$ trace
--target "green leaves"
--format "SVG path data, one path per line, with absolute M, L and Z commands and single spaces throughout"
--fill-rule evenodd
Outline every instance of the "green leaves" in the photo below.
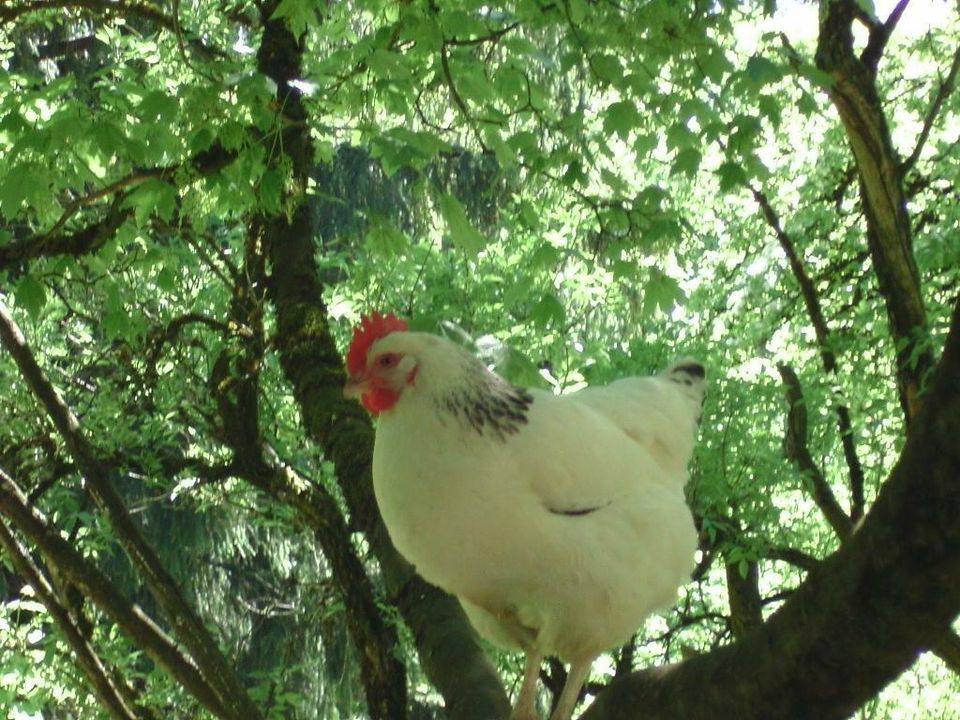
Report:
M 607 53 L 601 53 L 590 58 L 590 66 L 592 70 L 601 84 L 617 84 L 624 79 L 624 70 L 620 60 L 617 56 Z
M 401 55 L 382 48 L 376 48 L 367 59 L 367 64 L 374 75 L 384 80 L 390 81 L 399 80 L 410 80 L 410 73 L 405 64 Z
M 174 213 L 177 195 L 176 188 L 168 183 L 158 179 L 152 178 L 147 180 L 129 194 L 123 203 L 124 207 L 133 208 L 136 221 L 138 225 L 144 225 L 150 216 L 156 214 L 161 220 L 170 220 Z
M 606 133 L 618 135 L 621 139 L 626 140 L 630 134 L 640 123 L 641 116 L 634 103 L 629 101 L 618 101 L 607 107 L 604 116 L 603 126 Z
M 673 160 L 672 169 L 672 174 L 682 174 L 689 178 L 693 178 L 696 174 L 700 166 L 702 158 L 702 153 L 697 149 L 690 146 L 679 151 Z
M 745 186 L 748 182 L 748 177 L 742 165 L 736 162 L 728 161 L 721 164 L 717 172 L 719 179 L 719 187 L 722 192 L 728 192 Z
M 457 198 L 449 194 L 442 194 L 438 200 L 440 211 L 446 223 L 451 241 L 459 248 L 469 255 L 477 255 L 487 244 L 487 239 L 478 231 L 472 225 L 467 218 L 464 207 Z
M 284 174 L 281 169 L 271 167 L 266 169 L 260 179 L 259 186 L 259 193 L 260 201 L 264 210 L 269 214 L 276 214 L 280 213 L 283 205 L 284 181 Z
M 545 329 L 552 327 L 562 328 L 566 319 L 566 311 L 563 304 L 559 299 L 555 293 L 551 292 L 543 295 L 532 309 L 530 316 L 534 323 L 538 328 Z
M 451 146 L 431 131 L 414 131 L 404 127 L 395 127 L 382 130 L 380 134 L 371 141 L 371 154 L 379 159 L 387 175 L 392 175 L 403 168 L 423 169 L 430 162 L 434 160 L 440 152 L 449 150 Z
M 34 208 L 41 208 L 48 204 L 51 181 L 48 170 L 36 162 L 28 161 L 16 164 L 10 169 L 5 177 L 0 178 L 0 211 L 9 221 L 18 216 L 24 204 Z
M 745 71 L 746 75 L 755 85 L 760 86 L 777 82 L 782 78 L 784 73 L 780 67 L 764 56 L 758 55 L 753 55 L 748 60 Z
M 371 212 L 368 223 L 368 227 L 364 242 L 366 247 L 374 256 L 384 259 L 394 259 L 404 255 L 410 250 L 411 244 L 409 238 L 400 230 L 394 224 L 386 215 L 378 212 Z
M 671 313 L 675 306 L 684 302 L 686 296 L 676 280 L 655 267 L 650 267 L 649 276 L 643 287 L 643 313 L 648 316 L 653 315 L 658 310 L 667 315 Z
M 696 135 L 684 121 L 672 124 L 667 131 L 666 142 L 668 149 L 675 150 L 689 147 L 698 144 L 698 139 Z
M 29 274 L 23 276 L 18 283 L 15 290 L 14 295 L 18 305 L 24 308 L 30 316 L 34 319 L 38 318 L 42 309 L 46 302 L 46 288 L 33 275 Z
M 284 19 L 293 36 L 298 38 L 302 35 L 314 20 L 316 12 L 316 0 L 281 0 L 270 18 L 274 20 Z

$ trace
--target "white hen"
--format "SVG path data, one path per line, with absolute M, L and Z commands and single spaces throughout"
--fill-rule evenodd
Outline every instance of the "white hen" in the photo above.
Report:
M 497 645 L 526 652 L 526 674 L 513 713 L 514 720 L 536 720 L 537 677 L 543 656 L 555 656 L 572 665 L 551 720 L 568 720 L 593 661 L 602 652 L 626 641 L 650 612 L 671 602 L 692 568 L 697 535 L 683 493 L 705 388 L 703 365 L 682 361 L 659 376 L 627 379 L 564 396 L 515 387 L 491 372 L 468 352 L 442 337 L 408 331 L 397 317 L 373 315 L 356 330 L 347 361 L 350 378 L 344 391 L 379 416 L 373 462 L 374 491 L 393 543 L 424 578 L 456 596 L 479 634 Z

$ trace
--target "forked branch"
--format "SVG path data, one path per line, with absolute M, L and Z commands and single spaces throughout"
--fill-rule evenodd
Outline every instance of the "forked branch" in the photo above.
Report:
M 85 478 L 89 491 L 110 522 L 119 543 L 137 569 L 180 640 L 189 650 L 217 695 L 219 704 L 228 711 L 227 717 L 239 720 L 255 720 L 262 717 L 200 617 L 181 594 L 178 584 L 165 568 L 131 517 L 122 499 L 110 480 L 110 473 L 83 432 L 79 421 L 50 382 L 37 362 L 22 333 L 4 306 L 0 305 L 0 339 L 16 363 L 24 380 L 45 410 Z

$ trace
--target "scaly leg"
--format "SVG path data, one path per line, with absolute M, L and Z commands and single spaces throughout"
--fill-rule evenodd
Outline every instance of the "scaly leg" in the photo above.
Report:
M 578 700 L 580 692 L 592 666 L 593 658 L 572 663 L 559 699 L 550 720 L 570 720 Z
M 538 720 L 537 707 L 537 693 L 540 667 L 543 657 L 539 652 L 531 651 L 526 654 L 524 674 L 522 685 L 511 715 L 511 720 Z

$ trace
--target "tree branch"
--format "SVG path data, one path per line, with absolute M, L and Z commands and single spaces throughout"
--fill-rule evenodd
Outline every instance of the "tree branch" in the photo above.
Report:
M 281 363 L 287 376 L 291 378 L 291 363 L 296 364 L 295 377 L 319 367 L 325 376 L 332 368 L 323 368 L 324 353 L 308 358 L 301 355 L 300 339 L 325 330 L 325 321 L 301 314 L 301 293 L 310 294 L 316 287 L 316 275 L 303 287 L 286 287 L 287 282 L 299 283 L 301 275 L 316 272 L 312 212 L 303 194 L 289 199 L 296 207 L 287 215 L 268 217 L 258 215 L 251 219 L 248 231 L 248 247 L 257 247 L 258 263 L 272 262 L 273 275 L 268 282 L 265 268 L 261 268 L 264 288 L 268 285 L 277 313 L 277 339 Z M 306 188 L 313 169 L 314 150 L 301 95 L 291 82 L 301 76 L 302 39 L 294 36 L 284 21 L 273 17 L 278 1 L 269 0 L 261 4 L 260 11 L 264 29 L 257 57 L 258 70 L 275 81 L 277 89 L 276 105 L 291 122 L 284 125 L 280 145 L 284 156 L 274 155 L 276 162 L 289 161 L 297 188 Z M 373 593 L 365 586 L 354 596 L 350 587 L 343 586 L 348 601 L 358 603 L 351 611 L 351 634 L 362 657 L 361 670 L 370 718 L 388 719 L 405 717 L 407 700 L 405 668 L 395 653 L 397 641 L 395 628 L 384 622 L 373 602 Z M 337 546 L 349 540 L 339 509 L 326 497 L 315 495 L 310 502 L 319 504 L 309 507 L 302 501 L 295 506 L 313 514 L 311 525 L 331 552 L 331 562 L 344 562 L 338 569 L 338 582 L 350 583 L 353 549 Z M 307 396 L 310 402 L 329 403 L 323 412 L 330 412 L 336 405 L 331 398 L 333 387 L 311 383 Z M 342 459 L 321 442 L 326 457 L 336 464 L 339 481 L 344 481 Z M 295 382 L 295 397 L 301 404 L 305 424 L 311 436 L 311 418 L 305 407 L 305 399 Z M 317 517 L 318 512 L 342 520 L 334 528 L 324 527 L 324 516 Z M 295 258 L 299 266 L 293 269 L 276 260 L 278 255 Z M 362 525 L 348 501 L 353 522 L 362 529 Z M 272 487 L 275 492 L 286 493 L 285 484 Z M 309 298 L 309 303 L 320 302 L 320 294 Z M 284 301 L 296 297 L 293 308 Z M 344 536 L 334 538 L 331 529 Z M 377 544 L 368 537 L 375 552 Z
M 447 44 L 446 42 L 441 45 L 440 53 L 441 65 L 446 83 L 452 100 L 461 113 L 468 124 L 472 124 L 473 119 L 465 102 L 457 89 L 454 81 L 449 63 L 449 54 L 447 50 Z
M 937 640 L 935 644 L 931 647 L 931 651 L 944 662 L 947 667 L 956 674 L 960 675 L 960 636 L 955 632 L 951 632 Z
M 164 567 L 130 516 L 122 499 L 111 483 L 108 470 L 97 456 L 96 451 L 83 434 L 79 421 L 51 384 L 36 361 L 21 332 L 4 306 L 0 303 L 0 340 L 13 357 L 25 381 L 46 411 L 86 480 L 87 488 L 108 519 L 120 544 L 138 571 L 179 638 L 190 651 L 207 679 L 218 694 L 223 707 L 229 709 L 229 716 L 238 720 L 254 720 L 261 716 L 199 616 L 180 593 L 177 583 Z
M 16 241 L 0 246 L 0 269 L 8 269 L 21 262 L 40 257 L 67 255 L 76 257 L 97 252 L 116 232 L 119 228 L 132 214 L 132 208 L 122 208 L 118 197 L 111 205 L 104 218 L 75 232 L 62 235 L 46 233 Z
M 852 24 L 857 4 L 852 0 L 823 0 L 816 59 L 817 67 L 832 78 L 828 93 L 843 122 L 858 169 L 861 200 L 866 218 L 867 229 L 866 236 L 879 286 L 885 301 L 896 358 L 898 392 L 905 419 L 909 423 L 919 410 L 924 382 L 934 366 L 918 270 L 912 250 L 912 235 L 903 188 L 900 167 L 876 88 L 874 72 L 854 55 Z
M 22 534 L 30 540 L 51 565 L 88 597 L 130 637 L 132 641 L 218 718 L 236 718 L 223 703 L 189 657 L 183 654 L 172 639 L 137 606 L 118 593 L 110 579 L 78 552 L 52 528 L 46 518 L 28 504 L 28 500 L 10 477 L 0 469 L 0 512 L 10 520 Z
M 25 0 L 17 4 L 7 4 L 7 7 L 0 7 L 0 24 L 13 22 L 25 15 L 53 10 L 71 9 L 110 16 L 116 16 L 141 18 L 172 32 L 177 32 L 177 25 L 173 18 L 164 14 L 153 3 L 125 2 L 121 0 Z M 191 38 L 188 43 L 205 58 L 228 58 L 229 54 L 217 48 L 210 47 L 198 38 Z
M 361 677 L 368 696 L 368 704 L 375 708 L 382 703 L 383 685 L 389 686 L 395 676 L 403 678 L 402 667 L 391 652 L 398 642 L 395 629 L 381 616 L 373 586 L 350 540 L 351 534 L 338 503 L 322 484 L 308 481 L 279 459 L 263 440 L 259 424 L 259 369 L 266 344 L 263 323 L 262 290 L 267 285 L 258 232 L 249 233 L 245 247 L 245 283 L 235 288 L 231 309 L 232 323 L 249 329 L 238 352 L 224 350 L 215 362 L 210 382 L 227 442 L 234 451 L 237 475 L 279 502 L 293 508 L 299 520 L 312 530 L 330 567 L 335 586 L 344 603 L 348 631 L 358 653 Z M 404 709 L 397 704 L 385 709 L 394 717 Z
M 817 558 L 802 551 L 794 548 L 786 547 L 775 547 L 767 550 L 763 555 L 766 559 L 779 561 L 787 563 L 807 572 L 811 571 L 819 562 Z
M 794 276 L 800 288 L 811 324 L 814 328 L 823 368 L 835 377 L 839 377 L 839 368 L 830 333 L 818 294 L 792 239 L 784 230 L 778 215 L 763 191 L 751 188 L 752 193 L 770 227 L 774 232 L 787 258 Z M 851 519 L 855 522 L 861 518 L 865 510 L 864 473 L 856 449 L 849 409 L 845 403 L 839 401 L 835 406 L 844 457 L 848 467 L 851 493 Z
M 960 304 L 957 300 L 943 354 L 922 409 L 912 425 L 900 457 L 863 522 L 838 551 L 813 568 L 802 585 L 765 624 L 736 643 L 676 665 L 633 673 L 610 684 L 580 720 L 667 720 L 681 716 L 686 720 L 769 720 L 807 718 L 838 720 L 846 718 L 915 661 L 917 654 L 936 645 L 960 611 L 960 494 L 956 491 L 960 469 L 960 382 Z
M 901 164 L 901 174 L 906 174 L 917 162 L 938 114 L 955 87 L 957 76 L 960 71 L 960 45 L 954 52 L 952 63 L 946 77 L 940 83 L 937 91 L 925 115 L 922 127 L 915 146 L 909 157 Z
M 344 495 L 353 524 L 362 531 L 381 567 L 387 596 L 395 603 L 415 635 L 422 669 L 444 697 L 448 715 L 462 720 L 487 720 L 508 715 L 509 705 L 500 679 L 475 637 L 458 602 L 415 576 L 412 567 L 401 558 L 387 536 L 375 504 L 370 467 L 373 443 L 372 427 L 360 407 L 342 396 L 344 378 L 342 360 L 330 332 L 315 255 L 314 227 L 310 208 L 303 202 L 288 217 L 259 218 L 262 243 L 272 271 L 268 297 L 276 311 L 276 344 L 281 364 L 299 406 L 306 431 L 335 466 L 337 481 Z M 301 48 L 282 23 L 267 20 L 258 58 L 258 69 L 278 84 L 278 105 L 298 121 L 307 117 L 300 96 L 287 82 L 300 76 Z M 301 123 L 285 127 L 282 146 L 291 161 L 297 181 L 306 184 L 314 154 L 311 140 Z M 390 718 L 386 705 L 400 707 L 392 717 L 402 717 L 406 703 L 402 668 L 384 667 L 382 704 L 371 703 L 370 714 Z M 267 3 L 261 12 L 268 18 L 275 3 Z
M 759 567 L 755 561 L 748 561 L 746 565 L 747 569 L 746 575 L 741 574 L 739 563 L 729 563 L 725 566 L 725 570 L 730 610 L 730 626 L 735 638 L 740 638 L 762 624 L 762 602 L 759 589 Z
M 54 590 L 40 569 L 29 556 L 29 552 L 18 541 L 4 519 L 0 516 L 0 544 L 10 558 L 16 570 L 33 589 L 72 650 L 76 664 L 86 676 L 98 700 L 116 720 L 140 720 L 145 716 L 138 712 L 129 688 L 124 692 L 117 686 L 67 607 L 59 601 Z
M 48 257 L 62 255 L 80 256 L 98 251 L 133 213 L 133 209 L 123 205 L 131 190 L 152 179 L 163 180 L 174 176 L 184 168 L 184 164 L 137 171 L 75 200 L 66 207 L 52 227 L 43 233 L 0 246 L 0 269 L 8 268 L 14 264 L 39 257 Z M 236 154 L 225 151 L 219 144 L 199 154 L 186 163 L 191 171 L 202 176 L 212 174 L 227 166 L 235 159 Z M 112 201 L 105 217 L 77 231 L 64 235 L 59 233 L 72 218 L 83 209 L 95 205 L 100 201 L 112 197 Z
M 880 60 L 888 42 L 910 0 L 899 0 L 885 22 L 879 23 L 872 20 L 868 25 L 869 29 L 869 35 L 867 44 L 860 56 L 860 61 L 875 74 Z
M 807 409 L 799 380 L 791 367 L 784 364 L 778 364 L 778 370 L 786 388 L 789 407 L 784 440 L 784 448 L 786 456 L 795 463 L 803 476 L 808 481 L 812 498 L 838 536 L 843 540 L 849 536 L 853 526 L 851 520 L 843 511 L 823 473 L 813 459 L 809 451 L 808 442 Z

